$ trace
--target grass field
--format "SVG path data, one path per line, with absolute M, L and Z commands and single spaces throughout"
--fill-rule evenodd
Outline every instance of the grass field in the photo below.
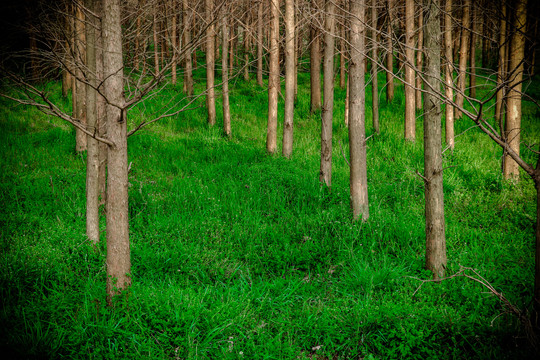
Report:
M 416 143 L 403 141 L 403 86 L 397 85 L 395 102 L 387 104 L 381 94 L 381 133 L 368 141 L 369 222 L 352 222 L 349 206 L 348 167 L 342 155 L 348 153 L 348 134 L 342 118 L 345 91 L 337 88 L 334 122 L 333 185 L 331 191 L 319 184 L 320 114 L 309 113 L 309 73 L 301 73 L 295 116 L 294 152 L 291 160 L 265 154 L 267 94 L 252 81 L 234 80 L 231 84 L 232 139 L 222 137 L 220 104 L 218 100 L 218 126 L 207 127 L 203 97 L 191 110 L 147 128 L 129 139 L 130 183 L 130 229 L 133 285 L 126 306 L 110 309 L 105 304 L 105 232 L 97 253 L 85 240 L 85 155 L 76 155 L 74 130 L 36 111 L 0 99 L 0 352 L 18 358 L 166 359 L 379 359 L 530 358 L 534 355 L 517 320 L 506 313 L 500 301 L 479 284 L 464 277 L 420 285 L 432 276 L 424 267 L 424 183 L 414 172 L 423 172 L 422 115 L 418 111 Z M 524 173 L 519 184 L 504 182 L 500 170 L 501 151 L 466 118 L 456 123 L 456 133 L 467 132 L 456 138 L 456 151 L 444 153 L 444 174 L 448 275 L 458 272 L 461 266 L 472 267 L 515 305 L 525 310 L 531 306 L 534 258 L 535 189 Z M 129 112 L 130 125 L 160 113 L 181 90 L 171 86 Z M 540 110 L 524 101 L 522 141 L 533 144 L 540 136 Z M 61 98 L 59 82 L 45 83 L 55 100 L 69 106 L 69 100 Z M 367 88 L 367 135 L 371 135 L 371 92 Z M 203 90 L 204 69 L 196 70 L 196 90 Z M 529 89 L 538 98 L 538 82 Z M 284 113 L 280 98 L 280 121 Z

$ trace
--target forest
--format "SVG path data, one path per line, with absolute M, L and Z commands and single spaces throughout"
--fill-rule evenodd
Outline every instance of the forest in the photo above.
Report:
M 0 5 L 0 151 L 0 352 L 9 359 L 536 359 L 540 353 L 540 84 L 538 57 L 540 3 L 530 0 L 189 0 L 23 0 Z

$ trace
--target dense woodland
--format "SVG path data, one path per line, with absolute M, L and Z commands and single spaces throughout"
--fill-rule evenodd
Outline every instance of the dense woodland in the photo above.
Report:
M 29 0 L 2 6 L 4 42 L 0 51 L 0 195 L 3 203 L 0 215 L 1 351 L 15 358 L 305 358 L 309 359 L 408 358 L 534 358 L 540 346 L 540 86 L 537 70 L 539 4 L 531 0 L 488 1 L 456 0 L 118 0 L 50 1 Z

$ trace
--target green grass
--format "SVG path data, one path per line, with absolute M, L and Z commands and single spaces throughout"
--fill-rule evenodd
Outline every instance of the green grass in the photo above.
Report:
M 500 302 L 477 283 L 461 278 L 418 286 L 431 276 L 424 268 L 424 187 L 415 170 L 423 172 L 422 117 L 417 120 L 417 141 L 413 144 L 403 141 L 403 87 L 397 85 L 395 102 L 387 104 L 381 95 L 381 134 L 368 140 L 369 222 L 352 223 L 349 207 L 348 170 L 339 143 L 348 154 L 347 130 L 343 122 L 344 90 L 336 89 L 332 191 L 318 184 L 320 115 L 309 114 L 309 74 L 301 72 L 298 100 L 295 112 L 295 147 L 291 160 L 265 154 L 267 94 L 252 81 L 235 80 L 231 91 L 232 139 L 223 138 L 219 127 L 221 103 L 218 99 L 218 125 L 210 129 L 206 124 L 203 97 L 190 110 L 150 127 L 129 139 L 130 183 L 130 226 L 133 285 L 126 306 L 111 310 L 105 306 L 105 244 L 95 252 L 85 239 L 84 203 L 85 157 L 74 153 L 74 130 L 34 110 L 0 100 L 0 247 L 1 351 L 16 358 L 114 358 L 251 359 L 354 358 L 434 358 L 526 358 L 533 355 L 517 320 L 506 314 Z M 473 267 L 518 307 L 530 308 L 533 281 L 535 204 L 533 183 L 523 174 L 521 184 L 503 182 L 500 172 L 501 150 L 476 128 L 457 138 L 455 152 L 445 152 L 444 171 L 448 274 L 453 274 L 463 266 Z M 178 84 L 130 111 L 130 124 L 157 115 L 170 99 L 181 95 Z M 524 102 L 523 141 L 534 142 L 540 131 L 538 110 Z M 465 119 L 456 123 L 456 134 L 468 129 L 473 123 Z M 204 70 L 196 71 L 196 90 L 202 91 Z M 370 103 L 368 99 L 367 133 L 372 135 Z M 59 92 L 59 83 L 49 83 L 50 92 Z M 538 82 L 528 89 L 537 97 Z M 67 109 L 70 102 L 55 95 Z M 280 99 L 280 121 L 284 110 Z

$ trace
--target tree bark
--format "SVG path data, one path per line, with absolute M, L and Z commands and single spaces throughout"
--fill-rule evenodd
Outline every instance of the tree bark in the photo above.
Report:
M 106 189 L 108 145 L 99 141 L 98 146 L 99 167 L 98 172 L 98 181 L 99 203 L 100 206 L 106 204 Z M 104 78 L 103 49 L 103 43 L 102 20 L 99 20 L 96 35 L 96 65 L 97 79 L 101 85 Z M 96 100 L 96 111 L 98 127 L 98 133 L 101 138 L 107 138 L 106 104 L 105 98 L 98 92 Z M 103 2 L 94 0 L 96 8 L 96 13 L 102 16 L 103 12 Z M 100 92 L 103 92 L 103 86 L 100 86 Z
M 278 41 L 279 37 L 279 0 L 269 0 L 271 11 L 270 44 L 269 74 L 268 95 L 268 115 L 267 134 L 266 149 L 268 153 L 272 154 L 276 152 L 277 142 L 277 121 L 278 99 L 278 93 L 280 88 L 279 69 L 279 45 Z
M 387 33 L 388 39 L 387 48 L 386 65 L 387 69 L 386 74 L 386 98 L 388 103 L 392 102 L 394 97 L 394 89 L 393 66 L 393 28 L 392 28 L 394 0 L 388 0 L 387 19 Z
M 405 53 L 406 57 L 405 70 L 405 82 L 404 86 L 405 98 L 405 132 L 404 136 L 406 140 L 415 141 L 416 124 L 415 107 L 415 95 L 416 97 L 414 86 L 415 82 L 414 63 L 414 0 L 406 0 L 406 16 L 405 20 L 406 26 L 406 46 Z
M 191 32 L 191 27 L 192 13 L 190 9 L 189 10 L 188 0 L 183 0 L 184 18 L 183 26 L 184 30 L 184 39 L 183 43 L 186 48 L 185 50 L 184 67 L 185 65 L 184 83 L 185 87 L 184 90 L 188 96 L 193 96 L 193 74 L 192 55 Z
M 231 137 L 231 121 L 230 114 L 229 95 L 228 72 L 228 50 L 229 36 L 228 21 L 227 10 L 225 9 L 222 20 L 222 34 L 223 38 L 222 43 L 223 48 L 222 50 L 223 54 L 221 59 L 222 61 L 222 79 L 223 95 L 222 93 L 223 101 L 222 99 L 223 117 L 224 133 L 227 137 Z
M 82 126 L 86 126 L 86 86 L 82 80 L 85 76 L 84 68 L 86 59 L 85 50 L 86 39 L 85 38 L 85 18 L 80 6 L 76 5 L 75 34 L 75 60 L 76 74 L 75 83 L 76 89 L 74 99 L 76 104 L 75 109 L 75 118 L 80 122 Z M 81 152 L 87 150 L 87 141 L 86 134 L 80 130 L 76 128 L 76 151 Z
M 374 131 L 378 134 L 380 133 L 379 124 L 379 105 L 378 82 L 378 53 L 377 30 L 377 0 L 372 0 L 372 7 L 371 11 L 372 25 L 373 29 L 372 32 L 372 60 L 371 64 L 372 86 L 372 123 Z
M 416 74 L 416 99 L 415 103 L 416 105 L 416 109 L 421 110 L 422 108 L 422 79 L 420 75 L 423 70 L 423 30 L 423 12 L 424 14 L 423 4 L 420 4 L 418 11 L 418 30 L 417 41 L 416 62 L 416 67 L 418 71 Z
M 471 5 L 471 24 L 470 47 L 470 52 L 469 50 L 470 58 L 469 62 L 470 64 L 469 87 L 469 94 L 471 98 L 476 98 L 476 42 L 477 22 L 475 18 L 477 12 L 475 8 L 474 2 Z
M 506 80 L 506 71 L 505 71 L 507 59 L 506 48 L 506 29 L 507 23 L 506 19 L 507 15 L 507 10 L 505 2 L 502 2 L 501 7 L 500 31 L 499 40 L 499 56 L 498 61 L 497 84 L 498 90 L 496 96 L 495 119 L 499 126 L 502 135 L 504 135 L 504 116 L 503 112 L 504 106 L 503 106 L 505 95 L 505 86 L 503 85 Z
M 263 1 L 259 0 L 258 7 L 257 35 L 257 82 L 259 86 L 263 87 Z
M 176 11 L 176 0 L 171 0 L 171 11 L 172 15 L 171 26 L 171 47 L 172 53 L 171 66 L 171 70 L 172 76 L 171 81 L 173 85 L 176 85 L 177 79 L 177 48 L 178 50 L 177 41 L 177 17 L 178 15 Z
M 120 110 L 125 106 L 123 79 L 121 13 L 120 0 L 103 0 L 103 22 L 104 91 L 108 101 L 107 108 L 107 117 L 108 137 L 115 145 L 110 147 L 108 153 L 107 223 L 107 297 L 109 305 L 113 305 L 113 298 L 123 290 L 127 289 L 131 283 L 131 271 L 128 214 L 128 177 L 127 154 L 127 132 L 125 110 Z
M 321 153 L 319 181 L 325 183 L 327 187 L 331 188 L 332 158 L 332 134 L 334 91 L 334 64 L 335 36 L 334 32 L 335 18 L 335 6 L 333 0 L 327 0 L 325 9 L 324 56 L 323 70 L 324 74 L 323 80 L 324 94 L 322 113 L 321 136 Z
M 509 72 L 511 75 L 509 81 L 507 101 L 507 115 L 505 133 L 506 131 L 506 139 L 510 147 L 518 156 L 520 152 L 521 112 L 521 96 L 523 73 L 524 67 L 523 62 L 525 54 L 525 39 L 527 16 L 527 0 L 517 0 L 511 42 Z M 511 179 L 519 180 L 519 166 L 510 155 L 505 154 L 504 165 L 504 175 L 505 179 Z
M 214 0 L 205 0 L 206 21 L 210 22 L 206 31 L 206 77 L 207 81 L 206 88 L 207 94 L 206 99 L 208 123 L 210 126 L 214 126 L 216 121 L 215 97 L 214 82 L 215 52 L 214 45 L 215 47 L 215 34 L 213 18 L 214 18 L 213 14 Z
M 452 0 L 446 0 L 444 20 L 445 32 L 444 36 L 445 40 L 445 54 L 446 58 L 445 75 L 445 95 L 449 102 L 445 107 L 445 138 L 447 146 L 453 151 L 455 145 L 454 138 L 454 108 L 451 104 L 454 102 L 453 93 L 453 68 L 452 35 Z
M 315 112 L 321 108 L 321 88 L 320 73 L 321 61 L 320 40 L 319 36 L 320 32 L 317 26 L 318 26 L 315 18 L 310 25 L 310 70 L 311 108 L 311 112 Z M 318 11 L 318 8 L 315 10 Z
M 286 76 L 285 81 L 285 109 L 283 131 L 283 146 L 282 153 L 285 158 L 290 158 L 293 148 L 293 129 L 294 107 L 294 91 L 295 83 L 294 79 L 295 73 L 295 58 L 296 54 L 295 47 L 295 23 L 294 12 L 295 12 L 293 0 L 285 0 L 285 16 L 284 20 L 285 24 L 285 72 Z
M 424 97 L 424 161 L 425 167 L 424 172 L 425 182 L 426 268 L 432 271 L 434 280 L 444 277 L 446 265 L 446 253 L 444 208 L 443 177 L 441 140 L 441 106 L 439 97 L 436 90 L 440 87 L 440 43 L 441 38 L 440 23 L 439 0 L 427 0 L 425 57 L 426 63 L 426 93 Z
M 349 141 L 350 159 L 350 189 L 351 205 L 353 213 L 353 219 L 357 220 L 362 216 L 362 221 L 366 221 L 369 217 L 367 178 L 367 168 L 366 163 L 367 157 L 366 148 L 365 125 L 365 35 L 365 0 L 351 0 L 350 5 L 350 36 L 351 52 L 349 75 L 350 97 Z
M 159 51 L 158 30 L 158 26 L 157 15 L 158 9 L 157 5 L 155 9 L 154 7 L 153 16 L 153 32 L 154 54 L 154 69 L 156 76 L 159 72 L 160 67 L 159 58 Z
M 461 118 L 461 112 L 459 108 L 463 107 L 465 90 L 466 90 L 466 78 L 468 54 L 469 45 L 470 21 L 470 14 L 471 0 L 464 0 L 463 8 L 462 27 L 460 50 L 457 86 L 458 90 L 456 96 L 455 118 L 457 119 Z

